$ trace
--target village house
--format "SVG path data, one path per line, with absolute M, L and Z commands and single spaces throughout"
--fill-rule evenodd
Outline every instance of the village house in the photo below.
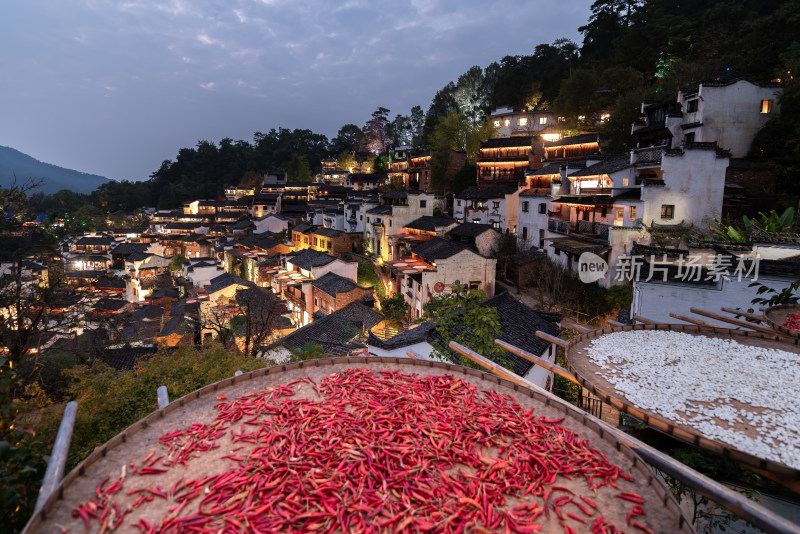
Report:
M 358 233 L 349 233 L 331 228 L 316 228 L 310 232 L 311 249 L 334 254 L 341 254 L 360 251 L 361 247 L 362 235 Z
M 470 289 L 480 289 L 488 296 L 494 295 L 496 259 L 484 257 L 473 251 L 465 244 L 434 237 L 413 248 L 410 256 L 385 263 L 390 271 L 390 290 L 394 293 L 402 295 L 410 307 L 412 318 L 421 318 L 427 301 L 435 295 L 448 293 L 455 284 Z
M 403 227 L 402 232 L 394 238 L 398 244 L 398 254 L 400 258 L 410 256 L 410 249 L 436 236 L 443 237 L 451 229 L 458 225 L 457 221 L 449 217 L 431 216 L 422 216 Z
M 249 205 L 248 214 L 254 218 L 259 218 L 271 215 L 279 214 L 281 209 L 281 195 L 276 193 L 258 193 L 253 195 Z
M 381 198 L 382 204 L 368 210 L 364 214 L 365 219 L 364 250 L 385 262 L 399 257 L 399 249 L 400 243 L 395 237 L 403 233 L 403 228 L 412 221 L 426 215 L 432 215 L 434 207 L 434 195 L 420 191 L 390 191 L 383 194 Z
M 344 186 L 352 188 L 356 190 L 363 191 L 373 190 L 388 182 L 389 178 L 388 174 L 382 173 L 349 173 L 344 179 Z
M 557 140 L 544 142 L 544 158 L 543 163 L 558 162 L 573 160 L 581 160 L 591 155 L 599 152 L 599 134 L 582 134 L 574 136 L 564 137 Z
M 555 114 L 547 110 L 533 111 L 515 109 L 508 106 L 494 108 L 489 118 L 498 135 L 505 138 L 519 136 L 523 137 L 540 136 L 546 141 L 553 141 L 559 139 L 560 135 Z
M 205 260 L 191 262 L 183 267 L 184 277 L 190 281 L 195 289 L 201 288 L 210 284 L 211 279 L 215 278 L 225 272 L 222 266 L 213 261 Z
M 449 230 L 447 237 L 454 241 L 466 244 L 472 250 L 485 257 L 493 256 L 497 252 L 501 238 L 500 232 L 488 224 L 468 223 L 463 223 L 455 226 Z
M 340 229 L 350 232 L 357 232 L 363 235 L 366 229 L 365 224 L 365 212 L 379 205 L 380 203 L 378 193 L 361 194 L 349 196 L 344 205 L 344 227 Z
M 556 346 L 530 334 L 532 332 L 541 331 L 558 338 L 561 330 L 557 323 L 561 320 L 560 314 L 546 313 L 533 310 L 515 299 L 506 292 L 484 301 L 479 306 L 496 309 L 499 321 L 501 332 L 498 338 L 552 363 L 556 360 Z M 390 338 L 382 339 L 374 334 L 370 335 L 368 342 L 370 354 L 383 357 L 406 357 L 406 351 L 411 351 L 423 359 L 436 361 L 434 350 L 435 343 L 441 345 L 447 342 L 436 329 L 437 321 L 431 320 Z M 553 375 L 541 367 L 513 354 L 498 352 L 484 355 L 498 364 L 509 364 L 514 373 L 525 378 L 542 388 L 552 389 Z M 456 354 L 448 351 L 449 360 L 456 364 L 460 361 Z M 462 333 L 469 338 L 469 332 Z
M 517 207 L 515 203 L 510 200 L 519 187 L 513 186 L 474 186 L 466 188 L 455 196 L 454 211 L 454 218 L 460 222 L 470 222 L 489 225 L 497 230 L 502 231 L 509 226 L 506 221 L 509 214 L 514 221 Z
M 494 138 L 481 143 L 476 160 L 478 171 L 477 181 L 478 185 L 499 186 L 517 186 L 524 183 L 526 170 L 531 167 L 534 162 L 538 164 L 541 158 L 540 150 L 541 142 L 538 137 L 526 136 Z
M 278 234 L 284 231 L 287 231 L 289 227 L 289 220 L 285 217 L 279 214 L 271 214 L 260 217 L 253 218 L 254 227 L 254 233 L 262 233 L 266 231 Z
M 359 302 L 372 307 L 374 303 L 374 289 L 370 287 L 364 287 L 349 279 L 332 272 L 328 272 L 324 275 L 311 281 L 311 290 L 313 302 L 312 315 L 319 314 L 327 315 L 343 308 L 353 302 Z
M 74 254 L 83 254 L 87 253 L 92 254 L 106 254 L 119 243 L 114 238 L 107 236 L 83 236 L 73 243 L 70 252 Z

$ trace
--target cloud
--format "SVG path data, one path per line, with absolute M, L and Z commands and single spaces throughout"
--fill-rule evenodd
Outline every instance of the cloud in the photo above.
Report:
M 216 82 L 210 82 L 203 84 L 201 82 L 200 87 L 206 90 L 210 90 L 214 88 L 216 84 L 214 83 Z

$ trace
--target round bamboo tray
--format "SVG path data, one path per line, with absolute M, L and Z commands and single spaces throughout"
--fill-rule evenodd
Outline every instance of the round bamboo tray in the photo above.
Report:
M 783 324 L 787 319 L 789 314 L 796 313 L 800 313 L 800 304 L 793 304 L 789 305 L 784 305 L 772 306 L 764 311 L 764 321 L 772 328 L 785 334 L 800 338 L 800 331 L 787 328 Z
M 656 429 L 687 443 L 700 447 L 754 468 L 764 474 L 793 484 L 800 479 L 800 470 L 776 461 L 759 457 L 720 441 L 708 437 L 695 427 L 670 420 L 659 414 L 637 407 L 601 375 L 605 372 L 588 358 L 587 349 L 592 341 L 602 336 L 616 332 L 643 330 L 656 330 L 680 332 L 692 335 L 735 340 L 740 344 L 781 350 L 800 354 L 800 339 L 792 341 L 785 338 L 757 332 L 691 325 L 673 324 L 642 325 L 638 324 L 632 326 L 610 327 L 582 334 L 572 340 L 566 350 L 567 368 L 584 387 L 607 403 Z M 786 391 L 786 398 L 775 399 L 776 406 L 786 402 L 793 402 L 797 395 Z M 733 428 L 742 433 L 750 427 L 743 423 L 736 423 Z M 770 377 L 753 377 L 753 380 L 766 379 Z
M 64 478 L 60 485 L 29 522 L 24 531 L 42 533 L 85 532 L 82 519 L 72 517 L 72 510 L 92 497 L 99 483 L 109 476 L 112 482 L 119 477 L 121 466 L 138 461 L 151 449 L 156 449 L 156 455 L 166 454 L 166 447 L 157 440 L 165 433 L 200 422 L 210 422 L 217 414 L 216 405 L 223 394 L 229 400 L 302 378 L 310 378 L 318 384 L 324 377 L 350 369 L 367 368 L 373 371 L 398 371 L 405 374 L 423 376 L 451 375 L 473 385 L 480 391 L 492 390 L 503 395 L 509 395 L 525 410 L 533 409 L 533 417 L 542 416 L 549 419 L 565 419 L 560 424 L 587 441 L 590 446 L 607 456 L 608 461 L 630 474 L 632 481 L 617 479 L 618 490 L 606 485 L 589 492 L 585 479 L 559 477 L 555 483 L 592 498 L 598 507 L 597 513 L 586 521 L 602 516 L 627 532 L 626 516 L 633 503 L 614 497 L 621 492 L 635 492 L 643 497 L 645 514 L 633 519 L 657 532 L 694 532 L 665 485 L 637 455 L 581 410 L 543 394 L 480 371 L 446 363 L 398 358 L 352 357 L 308 361 L 263 369 L 212 384 L 173 402 L 133 425 L 96 450 Z M 160 474 L 137 477 L 150 486 L 159 484 L 168 489 L 179 478 L 197 478 L 227 471 L 230 463 L 222 457 L 230 452 L 230 438 L 221 438 L 219 449 L 213 449 L 190 461 L 187 467 L 175 466 Z M 145 517 L 154 525 L 166 514 L 171 503 L 158 499 L 135 510 L 135 518 Z M 565 531 L 553 513 L 547 518 L 541 516 L 537 520 L 545 532 Z M 301 387 L 295 386 L 295 398 L 313 398 L 312 386 L 300 382 Z M 123 510 L 134 497 L 120 491 L 113 496 Z M 124 532 L 135 531 L 127 519 L 118 530 Z M 528 496 L 524 498 L 512 498 L 520 502 L 537 500 L 541 504 L 541 497 Z M 99 531 L 95 521 L 89 531 Z

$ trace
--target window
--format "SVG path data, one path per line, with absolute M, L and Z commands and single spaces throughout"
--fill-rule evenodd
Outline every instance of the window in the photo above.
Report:
M 318 240 L 315 236 L 314 241 L 314 246 L 318 246 Z
M 368 216 L 366 222 L 369 223 L 370 223 L 370 219 Z
M 390 218 L 389 223 L 389 227 L 392 227 L 392 221 Z
M 539 248 L 544 248 L 544 229 L 540 229 L 539 232 Z
M 699 99 L 695 99 L 687 101 L 687 113 L 693 113 L 698 111 L 698 109 Z
M 364 221 L 363 220 L 363 215 L 360 215 L 360 220 Z
M 623 186 L 628 186 L 629 184 L 629 179 L 627 178 L 623 178 L 622 183 Z
M 631 206 L 629 209 L 629 219 L 630 221 L 634 221 L 636 218 L 636 206 Z
M 492 225 L 492 227 L 496 229 L 500 229 L 500 223 L 498 222 L 493 222 Z
M 420 208 L 422 209 L 426 208 L 427 202 L 426 200 L 420 200 Z
M 538 213 L 541 214 L 546 214 L 547 208 L 547 204 L 545 203 L 540 203 L 538 209 Z
M 674 205 L 662 205 L 661 208 L 661 218 L 664 219 L 670 219 L 674 218 Z
M 457 200 L 456 203 L 457 207 L 461 207 L 461 200 Z
M 766 114 L 771 113 L 772 105 L 772 100 L 766 99 L 761 101 L 761 109 L 760 113 L 762 114 Z
M 500 202 L 498 201 L 493 201 L 493 209 L 498 210 L 500 206 Z
M 695 132 L 691 132 L 684 135 L 684 143 L 691 143 L 695 141 Z
M 527 126 L 528 123 L 528 119 L 524 117 L 518 119 L 518 125 L 521 126 Z
M 509 127 L 510 125 L 510 119 L 505 119 L 504 121 L 504 125 L 505 127 Z
M 561 252 L 558 248 L 555 248 L 554 250 L 554 254 L 557 256 L 559 256 Z
M 318 299 L 317 297 L 314 297 L 314 304 L 315 306 L 319 306 Z
M 523 203 L 522 201 L 522 211 L 524 212 L 528 212 L 529 210 L 529 203 L 528 201 L 524 201 Z
M 500 126 L 500 120 L 494 120 L 493 124 L 495 128 L 499 128 Z
M 521 235 L 523 240 L 526 240 L 527 238 L 528 231 L 527 227 L 522 226 L 522 233 Z
M 602 208 L 601 206 L 600 214 L 603 218 L 607 216 L 607 207 L 603 206 Z
M 582 220 L 585 221 L 589 221 L 589 210 L 584 210 L 580 213 L 582 213 Z
M 478 224 L 480 224 L 480 219 L 476 218 L 474 218 L 472 222 Z
M 539 120 L 539 124 L 542 125 L 546 125 L 547 123 L 547 117 L 540 117 Z
M 327 244 L 327 249 L 330 250 L 331 250 L 332 246 L 332 241 L 328 241 Z

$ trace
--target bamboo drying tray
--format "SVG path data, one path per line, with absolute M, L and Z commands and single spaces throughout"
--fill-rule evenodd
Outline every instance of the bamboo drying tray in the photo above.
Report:
M 156 449 L 156 454 L 164 454 L 167 448 L 157 441 L 166 432 L 187 427 L 192 423 L 212 421 L 217 412 L 214 407 L 222 393 L 230 400 L 280 384 L 286 384 L 302 377 L 312 378 L 318 385 L 323 377 L 349 369 L 368 367 L 374 371 L 396 371 L 423 376 L 452 375 L 476 386 L 479 391 L 490 389 L 513 398 L 524 410 L 533 409 L 533 415 L 554 419 L 565 418 L 561 425 L 575 432 L 591 446 L 606 455 L 609 461 L 631 475 L 633 482 L 617 479 L 618 490 L 605 486 L 590 494 L 583 479 L 568 480 L 560 476 L 555 483 L 592 497 L 598 505 L 598 513 L 622 528 L 628 529 L 625 516 L 632 503 L 613 497 L 620 491 L 636 492 L 645 499 L 645 514 L 636 519 L 655 531 L 692 532 L 692 528 L 665 485 L 636 454 L 579 409 L 538 392 L 480 371 L 446 363 L 399 358 L 354 357 L 306 361 L 263 369 L 212 384 L 175 401 L 133 425 L 96 450 L 77 467 L 70 472 L 28 524 L 25 531 L 49 534 L 66 531 L 85 532 L 81 518 L 72 518 L 71 511 L 92 496 L 99 483 L 107 477 L 116 480 L 123 465 L 140 460 L 151 449 Z M 142 476 L 144 486 L 160 484 L 167 488 L 182 476 L 188 479 L 223 472 L 230 468 L 228 462 L 220 457 L 230 452 L 230 437 L 220 439 L 221 447 L 192 460 L 187 467 L 175 467 L 162 474 Z M 156 500 L 136 510 L 135 518 L 145 517 L 156 525 L 172 503 Z M 564 531 L 552 513 L 549 519 L 539 518 L 545 532 Z M 311 397 L 315 394 L 309 384 L 295 385 L 295 398 Z M 123 508 L 128 505 L 126 491 L 121 491 L 114 496 Z M 128 518 L 117 531 L 136 532 Z M 135 487 L 129 473 L 125 489 Z
M 588 359 L 587 350 L 592 340 L 614 332 L 642 330 L 656 330 L 680 332 L 692 335 L 716 338 L 731 339 L 741 344 L 781 350 L 800 354 L 800 339 L 792 340 L 757 332 L 691 325 L 675 324 L 638 324 L 631 326 L 605 328 L 582 334 L 572 340 L 566 350 L 567 367 L 580 384 L 607 403 L 658 430 L 671 435 L 680 440 L 716 453 L 754 468 L 766 476 L 789 482 L 800 480 L 800 471 L 782 463 L 758 457 L 717 440 L 708 438 L 694 427 L 668 420 L 661 415 L 636 407 L 607 380 L 596 373 L 602 373 L 602 369 Z M 776 404 L 783 402 L 793 402 L 793 396 L 785 399 L 776 399 Z M 742 424 L 738 423 L 733 427 L 740 431 Z
M 789 305 L 781 305 L 770 307 L 764 311 L 764 321 L 772 328 L 786 334 L 800 338 L 800 331 L 787 328 L 783 324 L 787 319 L 789 314 L 796 313 L 800 313 L 800 304 L 793 304 Z

